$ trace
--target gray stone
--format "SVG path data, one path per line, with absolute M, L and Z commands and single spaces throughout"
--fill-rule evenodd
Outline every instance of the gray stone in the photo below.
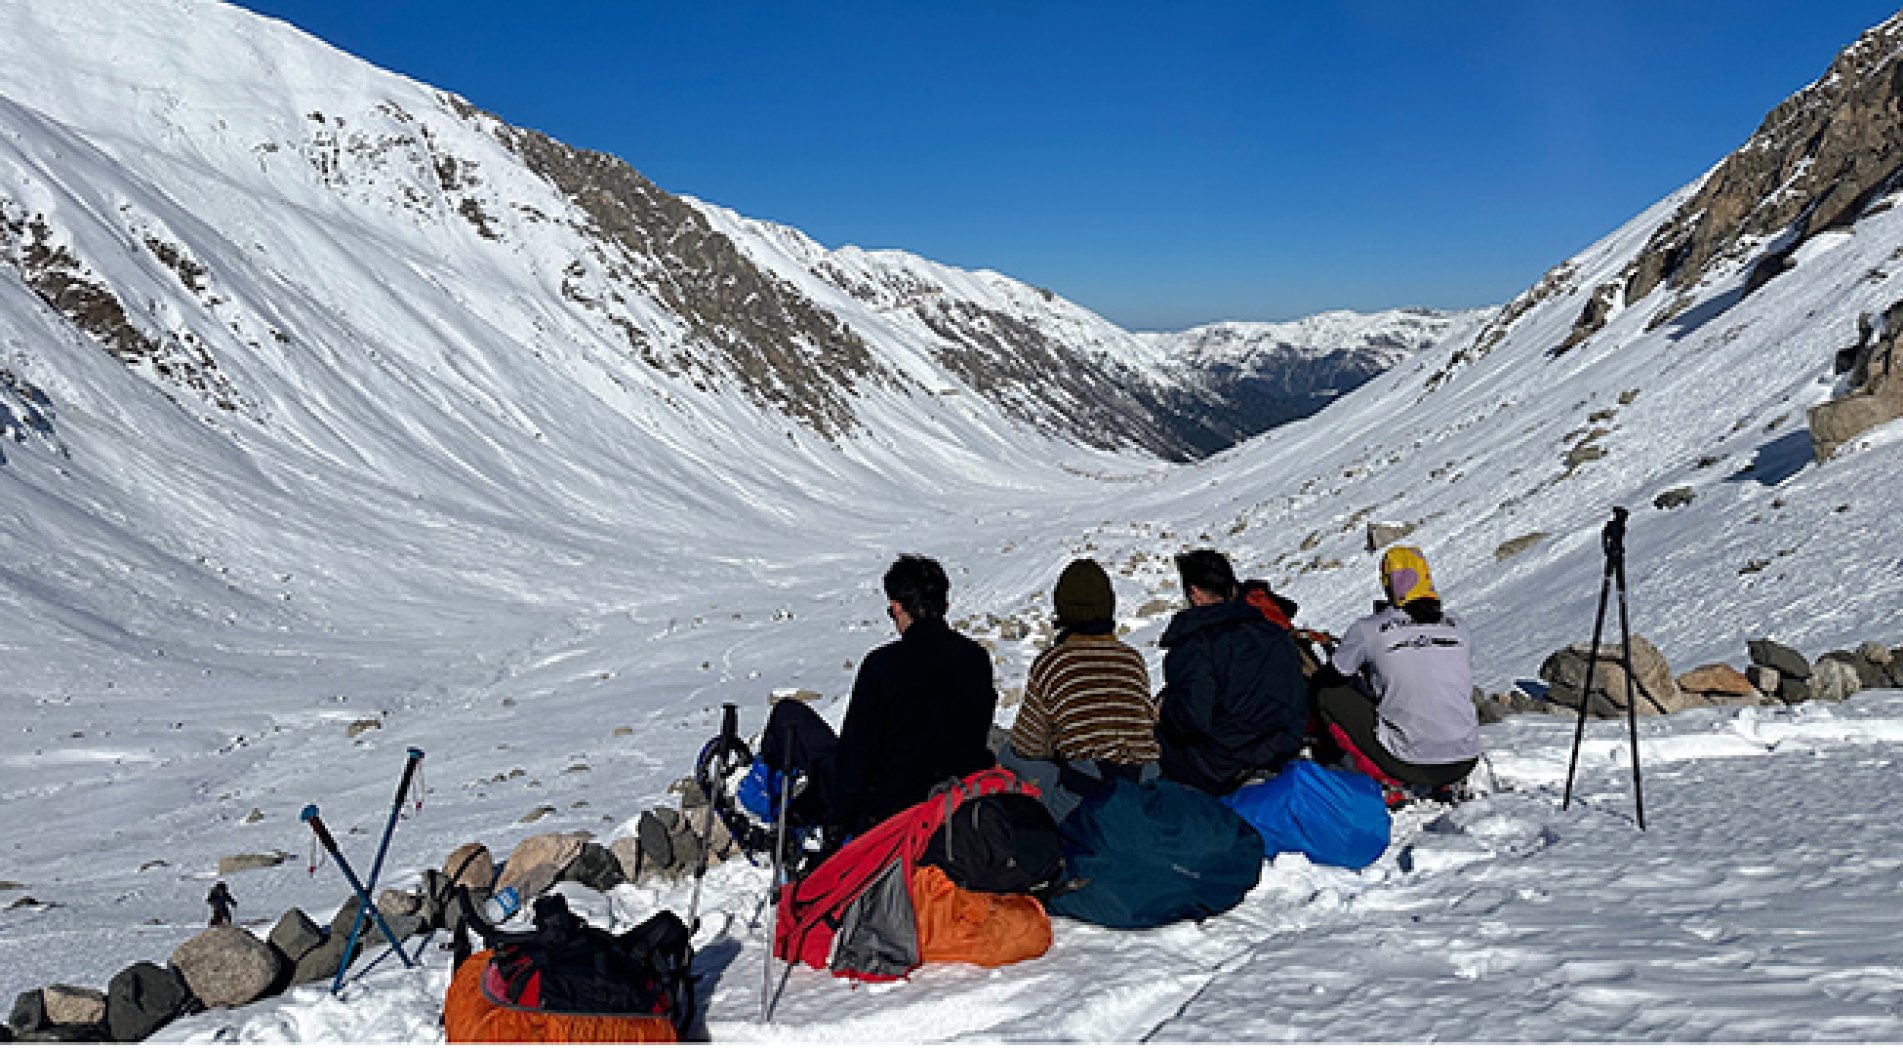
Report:
M 1691 503 L 1695 498 L 1695 491 L 1689 487 L 1677 487 L 1664 492 L 1655 497 L 1652 504 L 1659 510 L 1672 510 Z
M 379 891 L 376 899 L 378 908 L 386 918 L 396 916 L 414 916 L 420 914 L 423 905 L 421 896 L 415 893 L 397 889 L 384 889 Z
M 1664 657 L 1644 636 L 1633 634 L 1631 659 L 1636 677 L 1634 691 L 1637 698 L 1637 712 L 1642 715 L 1666 714 L 1703 702 L 1679 688 Z M 1539 676 L 1550 685 L 1548 700 L 1575 710 L 1581 705 L 1581 693 L 1591 652 L 1588 644 L 1579 644 L 1555 652 L 1541 666 Z M 1627 684 L 1621 660 L 1621 646 L 1602 644 L 1593 668 L 1593 685 L 1587 708 L 1592 716 L 1611 717 L 1624 715 Z
M 640 842 L 636 837 L 622 837 L 614 840 L 609 846 L 610 851 L 618 861 L 629 880 L 639 883 L 647 871 L 642 867 L 643 857 Z
M 358 908 L 358 901 L 353 897 L 340 906 L 329 929 L 331 938 L 348 937 L 355 922 Z M 418 933 L 423 923 L 419 917 L 412 915 L 396 915 L 384 914 L 384 920 L 400 941 Z M 363 947 L 388 942 L 372 916 L 366 912 L 358 936 Z
M 579 883 L 597 891 L 606 892 L 628 880 L 619 861 L 608 848 L 596 843 L 590 842 L 583 845 L 580 853 L 557 878 Z
M 1854 652 L 1842 651 L 1831 651 L 1820 657 L 1820 661 L 1828 660 L 1840 662 L 1850 666 L 1857 675 L 1859 682 L 1859 689 L 1884 688 L 1890 686 L 1890 675 L 1886 667 L 1868 658 L 1861 649 Z
M 1745 675 L 1748 682 L 1760 692 L 1766 695 L 1774 695 L 1778 693 L 1782 677 L 1778 670 L 1772 667 L 1758 664 L 1754 664 L 1746 668 Z
M 1887 668 L 1893 665 L 1895 660 L 1892 652 L 1879 642 L 1867 641 L 1858 646 L 1856 653 L 1868 661 L 1878 666 Z
M 529 837 L 516 846 L 497 878 L 496 891 L 513 886 L 525 904 L 547 890 L 554 882 L 558 874 L 579 856 L 585 842 L 581 836 L 570 833 L 551 833 Z
M 481 843 L 467 843 L 452 851 L 441 867 L 453 884 L 467 887 L 480 892 L 488 892 L 494 887 L 496 879 L 496 868 L 490 851 Z
M 640 847 L 641 860 L 638 866 L 643 875 L 666 872 L 675 866 L 670 821 L 662 815 L 669 809 L 657 809 L 643 812 L 637 822 L 636 834 Z
M 220 859 L 218 865 L 218 875 L 222 877 L 234 873 L 274 867 L 282 864 L 292 857 L 289 853 L 279 851 L 268 853 L 252 853 L 227 856 Z
M 139 962 L 114 975 L 107 988 L 106 1024 L 112 1040 L 122 1043 L 143 1041 L 183 1012 L 189 999 L 189 991 L 176 970 L 145 962 Z
M 54 983 L 43 990 L 43 998 L 48 1022 L 54 1025 L 73 1026 L 89 1026 L 103 1023 L 106 1017 L 106 994 L 99 990 Z
M 1769 666 L 1778 670 L 1782 678 L 1808 679 L 1813 671 L 1810 664 L 1802 654 L 1791 648 L 1766 638 L 1748 641 L 1747 648 L 1752 663 Z
M 1816 664 L 1810 683 L 1813 701 L 1841 701 L 1861 689 L 1861 681 L 1854 665 L 1848 662 L 1826 656 Z
M 43 990 L 33 989 L 21 993 L 17 996 L 9 1017 L 8 1025 L 17 1034 L 27 1034 L 41 1030 L 51 1025 L 47 1017 Z
M 448 877 L 439 870 L 425 870 L 422 876 L 420 888 L 421 906 L 418 914 L 426 928 L 446 928 L 444 912 L 456 888 Z
M 294 965 L 304 957 L 321 946 L 326 935 L 301 909 L 293 908 L 282 915 L 268 936 L 267 942 L 277 949 Z
M 1812 691 L 1808 678 L 1801 679 L 1788 677 L 1781 677 L 1778 684 L 1777 697 L 1787 705 L 1794 705 L 1811 700 Z
M 1402 522 L 1389 522 L 1369 521 L 1366 530 L 1366 549 L 1370 552 L 1380 551 L 1408 536 L 1415 529 L 1413 524 Z
M 276 952 L 241 926 L 228 925 L 206 929 L 180 946 L 171 957 L 191 992 L 208 1007 L 236 1007 L 251 1003 L 264 995 L 278 978 L 281 963 Z

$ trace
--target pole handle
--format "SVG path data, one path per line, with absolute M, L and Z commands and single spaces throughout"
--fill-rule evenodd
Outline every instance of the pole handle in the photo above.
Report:
M 408 750 L 408 759 L 395 794 L 394 804 L 397 808 L 401 807 L 409 791 L 414 776 L 424 757 L 424 750 L 411 746 Z
M 337 845 L 332 835 L 319 816 L 319 811 L 317 806 L 313 804 L 306 807 L 301 814 L 301 818 L 310 825 L 312 830 L 326 850 L 334 854 L 337 852 Z

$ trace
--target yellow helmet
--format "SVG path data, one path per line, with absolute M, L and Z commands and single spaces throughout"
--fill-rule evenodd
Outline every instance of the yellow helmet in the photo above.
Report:
M 1421 550 L 1412 546 L 1395 546 L 1388 549 L 1382 557 L 1380 570 L 1384 589 L 1393 605 L 1399 607 L 1418 599 L 1440 600 L 1434 587 L 1428 565 Z

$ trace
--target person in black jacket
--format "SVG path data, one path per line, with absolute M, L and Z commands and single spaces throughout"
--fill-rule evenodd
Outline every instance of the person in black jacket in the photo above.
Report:
M 826 787 L 833 823 L 849 833 L 859 833 L 927 797 L 938 783 L 992 766 L 994 757 L 987 744 L 997 701 L 989 654 L 976 642 L 954 631 L 945 621 L 949 583 L 943 568 L 934 560 L 908 554 L 897 559 L 883 578 L 888 613 L 901 637 L 870 652 L 859 668 Z
M 1180 555 L 1175 560 L 1191 607 L 1174 616 L 1159 642 L 1166 650 L 1158 732 L 1163 776 L 1218 796 L 1233 791 L 1255 775 L 1274 773 L 1301 748 L 1308 715 L 1307 691 L 1298 651 L 1288 631 L 1269 621 L 1260 610 L 1243 599 L 1230 562 L 1217 551 L 1203 548 Z

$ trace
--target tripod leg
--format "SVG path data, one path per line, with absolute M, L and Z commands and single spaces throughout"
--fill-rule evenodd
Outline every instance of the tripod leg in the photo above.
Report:
M 1641 830 L 1645 829 L 1636 706 L 1635 677 L 1632 664 L 1630 635 L 1628 625 L 1626 592 L 1622 562 L 1617 571 L 1618 598 L 1624 671 L 1626 675 L 1626 699 L 1628 714 L 1637 824 Z
M 1563 797 L 1562 810 L 1569 809 L 1572 790 L 1590 704 L 1593 676 L 1596 665 L 1613 577 L 1610 564 L 1608 564 L 1599 596 L 1585 680 L 1582 685 L 1579 712 Z

